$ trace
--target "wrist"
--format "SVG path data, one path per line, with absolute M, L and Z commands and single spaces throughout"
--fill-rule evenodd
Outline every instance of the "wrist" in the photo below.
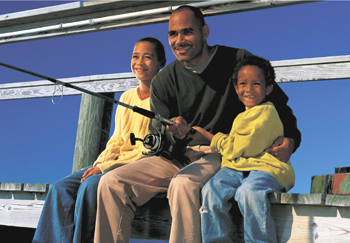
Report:
M 292 152 L 293 154 L 295 146 L 295 142 L 293 138 L 288 138 L 289 140 L 289 145 L 290 149 Z

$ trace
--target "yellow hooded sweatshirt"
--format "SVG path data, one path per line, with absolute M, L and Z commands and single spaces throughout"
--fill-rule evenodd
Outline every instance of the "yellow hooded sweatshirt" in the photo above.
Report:
M 290 160 L 286 163 L 279 160 L 270 154 L 263 151 L 272 145 L 275 139 L 284 134 L 283 129 L 283 125 L 275 108 L 271 102 L 267 102 L 250 108 L 246 108 L 246 111 L 239 114 L 234 121 L 229 136 L 222 133 L 217 133 L 213 138 L 211 142 L 211 147 L 214 152 L 218 152 L 222 154 L 222 167 L 226 167 L 240 171 L 249 171 L 254 170 L 267 172 L 285 187 L 286 191 L 290 190 L 294 185 L 295 177 L 294 171 L 291 165 Z

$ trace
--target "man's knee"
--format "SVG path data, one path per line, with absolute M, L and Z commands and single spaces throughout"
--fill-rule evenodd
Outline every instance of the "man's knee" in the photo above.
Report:
M 191 179 L 186 176 L 182 175 L 176 175 L 171 181 L 169 186 L 168 195 L 170 199 L 173 196 L 177 197 L 179 194 L 198 193 L 199 193 L 200 189 L 201 189 L 201 185 L 200 185 L 196 182 L 192 181 Z
M 113 197 L 114 199 L 119 198 L 124 204 L 128 204 L 129 198 L 133 196 L 132 186 L 121 177 L 123 175 L 119 175 L 119 172 L 115 171 L 112 173 L 107 173 L 101 177 L 101 178 L 98 184 L 98 191 L 99 195 L 103 198 L 108 198 Z
M 120 179 L 118 178 L 120 178 L 119 174 L 117 170 L 104 174 L 103 177 L 102 175 L 98 183 L 98 188 L 101 189 L 105 189 L 113 187 L 117 187 L 118 184 L 121 184 L 119 183 Z
M 215 181 L 213 180 L 209 180 L 203 187 L 201 191 L 202 196 L 203 198 L 209 195 L 210 194 L 212 194 L 215 190 L 216 192 L 215 185 Z

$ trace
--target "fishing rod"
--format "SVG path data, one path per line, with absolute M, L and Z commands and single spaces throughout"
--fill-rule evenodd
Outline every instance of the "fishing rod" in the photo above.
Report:
M 53 78 L 46 76 L 14 66 L 0 62 L 0 65 L 5 67 L 25 73 L 44 79 L 45 79 L 54 83 L 57 85 L 62 85 L 62 86 L 78 90 L 85 93 L 98 97 L 112 103 L 118 104 L 130 109 L 137 113 L 138 113 L 152 119 L 155 119 L 166 125 L 173 125 L 176 123 L 172 120 L 164 118 L 159 115 L 145 109 L 136 106 L 132 106 L 124 103 L 103 95 L 99 93 L 96 93 L 86 89 L 81 88 L 72 84 L 63 82 Z
M 85 93 L 98 97 L 112 103 L 118 104 L 130 109 L 140 114 L 149 118 L 158 120 L 161 124 L 161 130 L 153 134 L 146 135 L 144 139 L 136 138 L 132 132 L 130 135 L 130 140 L 132 145 L 135 145 L 136 141 L 142 141 L 145 148 L 151 150 L 148 152 L 142 152 L 143 154 L 150 155 L 159 155 L 163 148 L 167 148 L 169 145 L 165 143 L 165 139 L 166 125 L 173 125 L 176 123 L 172 120 L 164 118 L 159 115 L 145 109 L 136 106 L 132 106 L 103 95 L 102 94 L 93 92 L 68 83 L 63 82 L 53 78 L 46 76 L 14 66 L 0 62 L 0 65 L 5 67 L 25 73 L 50 81 L 58 85 L 78 90 Z M 195 134 L 197 130 L 191 128 L 188 134 Z

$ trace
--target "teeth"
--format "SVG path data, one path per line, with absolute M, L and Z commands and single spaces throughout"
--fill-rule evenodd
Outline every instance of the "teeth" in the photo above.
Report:
M 190 46 L 183 46 L 179 47 L 179 46 L 174 48 L 177 50 L 186 50 L 190 48 Z

